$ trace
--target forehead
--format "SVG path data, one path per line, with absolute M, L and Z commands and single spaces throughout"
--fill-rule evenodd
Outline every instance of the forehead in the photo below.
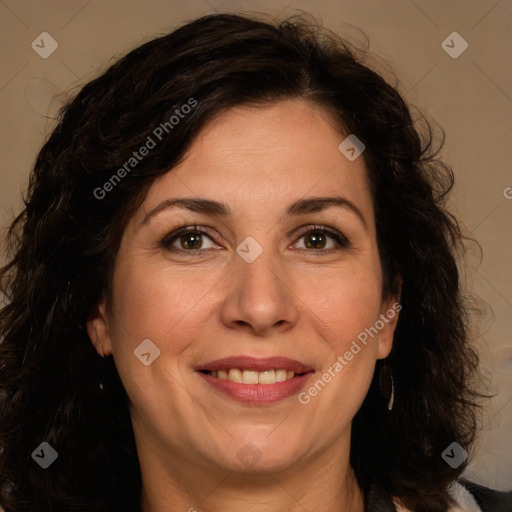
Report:
M 282 209 L 298 198 L 310 196 L 342 195 L 356 203 L 371 216 L 373 212 L 363 157 L 350 161 L 337 148 L 348 134 L 341 134 L 328 110 L 303 100 L 289 100 L 263 106 L 246 106 L 233 108 L 223 112 L 207 124 L 196 137 L 182 162 L 168 173 L 158 178 L 151 187 L 145 201 L 145 210 L 170 197 L 189 197 L 194 195 L 211 198 L 229 203 L 234 213 L 259 212 L 263 209 Z

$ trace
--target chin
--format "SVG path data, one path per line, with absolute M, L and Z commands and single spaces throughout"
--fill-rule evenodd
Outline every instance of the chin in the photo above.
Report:
M 288 441 L 285 443 L 279 440 L 279 442 L 259 436 L 245 436 L 244 441 L 239 441 L 235 446 L 231 446 L 229 450 L 224 452 L 220 459 L 216 456 L 214 459 L 216 463 L 223 466 L 223 470 L 234 471 L 241 473 L 276 472 L 287 470 L 297 462 L 303 458 L 305 454 L 303 445 L 299 442 L 295 443 L 288 436 Z

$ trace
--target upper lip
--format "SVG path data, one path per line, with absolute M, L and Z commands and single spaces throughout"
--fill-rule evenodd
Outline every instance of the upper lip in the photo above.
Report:
M 238 355 L 215 360 L 201 365 L 195 368 L 196 371 L 206 370 L 210 371 L 219 370 L 239 369 L 242 370 L 265 371 L 271 369 L 279 369 L 292 370 L 297 374 L 315 371 L 312 367 L 305 365 L 298 361 L 285 357 L 274 356 L 276 357 L 259 358 L 248 356 Z

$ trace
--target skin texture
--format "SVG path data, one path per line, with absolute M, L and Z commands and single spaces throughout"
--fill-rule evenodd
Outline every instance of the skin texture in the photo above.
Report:
M 102 300 L 92 311 L 87 324 L 89 335 L 98 353 L 112 354 L 128 396 L 143 479 L 142 507 L 144 512 L 190 510 L 226 511 L 313 510 L 363 512 L 363 501 L 349 464 L 350 425 L 368 390 L 377 358 L 385 358 L 391 349 L 398 314 L 307 404 L 300 404 L 295 395 L 270 405 L 241 404 L 211 388 L 193 368 L 201 364 L 231 355 L 286 356 L 316 368 L 305 391 L 345 353 L 359 334 L 378 320 L 399 298 L 381 302 L 382 275 L 376 239 L 374 214 L 362 156 L 351 163 L 337 148 L 346 135 L 340 134 L 326 111 L 303 100 L 288 100 L 264 107 L 241 107 L 225 111 L 204 128 L 179 166 L 153 182 L 147 197 L 126 228 L 115 265 L 112 304 Z M 220 218 L 175 207 L 164 209 L 143 224 L 144 216 L 164 200 L 179 197 L 202 197 L 227 203 L 233 214 Z M 350 210 L 334 206 L 318 212 L 286 217 L 285 209 L 298 199 L 333 195 L 344 196 L 359 208 L 367 226 Z M 160 247 L 161 238 L 180 227 L 195 225 L 209 229 L 210 237 L 202 235 L 203 255 L 191 255 L 177 237 L 172 244 L 174 251 Z M 330 227 L 350 239 L 345 249 L 329 236 L 318 248 L 306 248 L 312 237 L 302 236 L 301 228 L 316 225 Z M 142 364 L 132 352 L 145 339 L 150 339 L 162 353 L 149 367 Z M 249 235 L 264 249 L 254 262 L 248 263 L 235 252 L 238 245 Z M 262 457 L 252 466 L 245 465 L 236 455 L 250 441 Z M 322 255 L 321 249 L 340 249 Z

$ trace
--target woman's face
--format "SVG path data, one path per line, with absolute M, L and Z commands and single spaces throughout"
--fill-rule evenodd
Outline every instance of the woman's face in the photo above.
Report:
M 88 322 L 88 332 L 99 353 L 112 354 L 128 395 L 139 456 L 150 454 L 167 464 L 191 462 L 198 467 L 242 471 L 274 471 L 288 469 L 348 450 L 351 422 L 367 392 L 377 359 L 388 355 L 398 314 L 392 307 L 396 300 L 381 302 L 382 275 L 376 240 L 375 220 L 362 156 L 351 161 L 337 148 L 346 137 L 338 132 L 325 110 L 299 99 L 264 107 L 238 108 L 224 112 L 201 131 L 181 164 L 153 183 L 146 198 L 127 226 L 116 261 L 112 304 L 101 303 Z M 290 377 L 290 368 L 302 375 L 283 382 L 271 383 Z M 176 230 L 191 226 L 191 232 L 175 235 Z M 322 200 L 339 197 L 339 203 Z M 176 199 L 187 201 L 170 205 Z

